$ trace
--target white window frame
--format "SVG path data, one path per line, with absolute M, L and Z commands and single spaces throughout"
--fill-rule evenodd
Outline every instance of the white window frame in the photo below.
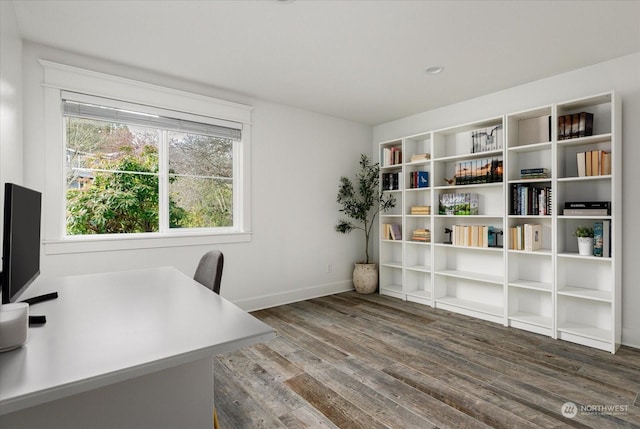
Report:
M 251 241 L 250 170 L 251 112 L 253 108 L 249 106 L 96 72 L 43 60 L 38 60 L 44 69 L 45 117 L 45 175 L 47 179 L 45 184 L 44 201 L 45 212 L 43 228 L 45 254 L 61 254 L 210 244 L 246 242 Z M 62 94 L 67 91 L 179 112 L 186 118 L 193 115 L 242 124 L 242 139 L 234 150 L 234 227 L 225 229 L 178 229 L 168 232 L 108 235 L 66 235 L 65 203 L 66 199 L 64 123 L 62 108 Z

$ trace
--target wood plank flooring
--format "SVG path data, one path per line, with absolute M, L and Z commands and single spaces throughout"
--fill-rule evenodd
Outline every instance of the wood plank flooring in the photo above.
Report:
M 544 428 L 640 428 L 640 350 L 623 347 L 615 355 L 460 315 L 377 295 L 364 295 L 349 292 L 259 311 L 252 314 L 277 329 L 277 339 L 219 357 L 215 361 L 215 396 L 220 425 L 222 429 L 267 428 Z M 567 401 L 576 404 L 577 415 L 572 418 L 564 417 L 560 409 Z

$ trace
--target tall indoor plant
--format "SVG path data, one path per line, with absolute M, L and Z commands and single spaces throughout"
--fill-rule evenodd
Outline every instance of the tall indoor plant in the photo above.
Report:
M 365 261 L 356 263 L 353 278 L 354 286 L 359 293 L 371 293 L 376 290 L 378 281 L 377 267 L 375 263 L 371 263 L 369 254 L 371 233 L 375 218 L 380 211 L 384 212 L 395 207 L 395 198 L 391 195 L 385 195 L 380 188 L 379 184 L 380 178 L 380 163 L 372 163 L 367 154 L 361 154 L 359 164 L 361 169 L 356 173 L 355 184 L 349 178 L 341 176 L 337 200 L 341 207 L 340 212 L 344 213 L 350 220 L 340 220 L 336 227 L 336 231 L 346 234 L 357 228 L 364 231 Z

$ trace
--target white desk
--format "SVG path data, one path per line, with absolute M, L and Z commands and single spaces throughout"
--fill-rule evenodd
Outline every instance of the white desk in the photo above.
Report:
M 30 314 L 45 314 L 48 320 L 44 326 L 30 328 L 27 344 L 20 349 L 0 354 L 0 426 L 7 427 L 161 428 L 212 428 L 213 378 L 212 360 L 214 355 L 268 340 L 275 336 L 273 329 L 173 268 L 156 268 L 113 273 L 39 279 L 32 284 L 21 299 L 57 290 L 59 299 L 32 305 Z

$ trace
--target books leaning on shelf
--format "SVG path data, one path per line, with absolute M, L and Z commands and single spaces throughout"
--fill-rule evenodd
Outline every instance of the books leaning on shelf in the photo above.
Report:
M 409 173 L 409 184 L 410 188 L 425 188 L 429 186 L 429 176 L 428 171 L 416 171 Z
M 520 175 L 521 179 L 543 179 L 551 177 L 549 171 L 547 168 L 529 168 L 527 169 L 520 169 Z
M 479 215 L 479 201 L 478 194 L 474 193 L 456 193 L 454 194 L 446 193 L 444 194 L 440 194 L 439 201 L 439 215 Z
M 401 173 L 382 173 L 382 191 L 389 190 L 400 190 L 401 188 L 400 177 L 401 179 Z
M 497 126 L 475 130 L 471 132 L 472 143 L 471 148 L 471 153 L 477 153 L 495 150 L 499 150 L 503 148 L 503 140 L 502 125 L 495 125 Z
M 497 243 L 495 243 L 495 230 L 493 226 L 489 225 L 452 225 L 452 243 L 454 246 L 471 247 L 482 247 L 486 248 L 491 247 L 497 247 Z
M 565 202 L 563 213 L 564 216 L 606 216 L 611 214 L 611 205 L 610 201 L 595 201 L 591 202 Z
M 394 147 L 387 147 L 383 148 L 382 161 L 382 166 L 390 166 L 402 164 L 402 151 L 400 147 L 396 146 Z
M 603 220 L 601 221 L 596 221 L 593 228 L 594 234 L 594 242 L 593 255 L 597 257 L 611 257 L 610 232 L 610 220 Z
M 410 214 L 413 215 L 430 215 L 431 213 L 431 207 L 429 206 L 411 206 L 410 210 Z
M 427 243 L 431 241 L 431 235 L 430 230 L 426 229 L 421 229 L 419 228 L 412 231 L 412 241 L 423 242 Z
M 601 150 L 594 150 L 590 151 L 576 153 L 578 178 L 579 177 L 609 175 L 611 174 L 611 153 Z
M 542 248 L 542 225 L 538 224 L 523 224 L 510 227 L 510 233 L 509 248 L 515 250 L 534 251 Z
M 411 159 L 410 157 L 410 162 L 416 162 L 429 160 L 431 157 L 429 153 L 423 153 L 421 154 L 412 154 Z
M 558 140 L 563 140 L 581 137 L 584 137 L 593 135 L 593 121 L 594 115 L 587 112 L 582 112 L 565 115 L 558 115 Z
M 503 182 L 503 158 L 500 156 L 490 158 L 483 158 L 466 161 L 460 161 L 455 164 L 455 185 L 465 185 L 489 183 Z
M 387 240 L 402 240 L 401 227 L 397 224 L 382 224 L 382 239 Z
M 552 187 L 539 184 L 511 184 L 511 215 L 523 216 L 528 215 L 551 215 L 552 209 Z

